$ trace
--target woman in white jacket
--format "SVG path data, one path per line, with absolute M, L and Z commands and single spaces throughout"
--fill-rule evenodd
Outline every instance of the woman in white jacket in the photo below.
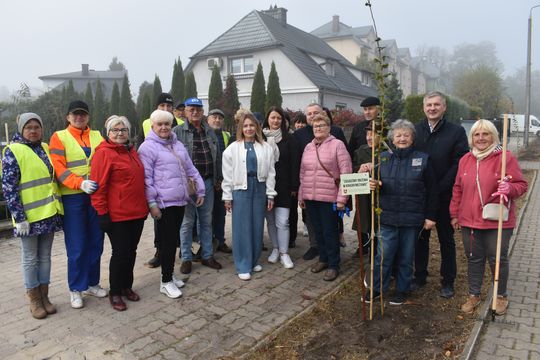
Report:
M 272 147 L 264 141 L 260 124 L 251 113 L 247 113 L 238 123 L 236 141 L 229 145 L 223 153 L 222 169 L 223 173 L 222 190 L 226 210 L 232 212 L 233 256 L 239 278 L 243 280 L 249 280 L 252 272 L 260 272 L 263 268 L 258 264 L 262 249 L 263 228 L 265 215 L 265 211 L 273 209 L 273 200 L 276 193 L 274 189 L 275 184 L 274 151 Z

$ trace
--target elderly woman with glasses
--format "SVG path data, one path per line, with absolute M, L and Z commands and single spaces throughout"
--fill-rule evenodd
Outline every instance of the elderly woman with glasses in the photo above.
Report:
M 344 143 L 330 134 L 331 128 L 330 119 L 324 114 L 319 114 L 314 116 L 312 123 L 314 138 L 305 148 L 301 161 L 300 172 L 300 185 L 298 196 L 300 208 L 307 209 L 308 216 L 315 230 L 315 235 L 319 251 L 319 261 L 311 268 L 311 272 L 316 273 L 326 270 L 323 278 L 326 282 L 335 280 L 339 274 L 340 255 L 339 232 L 339 225 L 336 210 L 344 210 L 348 196 L 342 194 L 339 190 L 339 184 L 340 174 L 352 173 L 352 161 Z
M 437 198 L 438 192 L 435 175 L 427 154 L 414 150 L 413 146 L 415 131 L 414 125 L 408 120 L 398 120 L 392 124 L 389 134 L 389 138 L 395 147 L 392 151 L 384 151 L 380 157 L 380 181 L 371 180 L 370 184 L 372 191 L 380 187 L 380 206 L 382 210 L 380 218 L 381 239 L 375 260 L 375 269 L 379 269 L 382 262 L 382 273 L 376 270 L 373 275 L 374 298 L 366 301 L 367 303 L 380 296 L 380 282 L 384 292 L 389 288 L 392 268 L 395 259 L 397 258 L 398 269 L 395 294 L 390 300 L 390 305 L 400 305 L 404 303 L 412 282 L 415 244 L 422 229 L 428 230 L 434 227 L 438 203 Z
M 113 115 L 106 120 L 106 138 L 97 148 L 93 159 L 90 178 L 98 184 L 98 190 L 91 195 L 91 201 L 98 214 L 101 229 L 108 234 L 111 243 L 112 251 L 109 267 L 109 277 L 110 285 L 109 298 L 111 305 L 115 310 L 122 311 L 128 309 L 122 298 L 123 294 L 129 301 L 139 301 L 139 296 L 132 290 L 133 280 L 133 271 L 135 263 L 137 247 L 140 239 L 144 223 L 148 213 L 148 208 L 144 194 L 144 168 L 133 145 L 129 140 L 131 125 L 126 117 Z

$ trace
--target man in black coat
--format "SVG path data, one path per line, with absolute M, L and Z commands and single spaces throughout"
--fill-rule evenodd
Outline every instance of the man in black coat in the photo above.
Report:
M 379 98 L 375 97 L 367 97 L 360 104 L 363 109 L 365 120 L 358 123 L 354 125 L 349 142 L 347 148 L 352 159 L 353 158 L 355 150 L 359 148 L 362 145 L 366 144 L 366 132 L 365 128 L 368 122 L 378 117 L 380 102 Z M 356 171 L 359 169 L 354 169 L 352 170 Z
M 303 128 L 296 130 L 293 135 L 298 145 L 298 151 L 300 159 L 305 148 L 314 138 L 312 123 L 313 118 L 317 115 L 325 113 L 321 105 L 317 103 L 311 103 L 306 108 L 306 114 L 307 126 Z M 308 232 L 310 247 L 303 256 L 303 260 L 313 260 L 319 253 L 317 243 L 311 223 L 306 216 L 306 224 L 308 228 Z M 332 125 L 330 133 L 335 137 L 343 142 L 347 147 L 347 142 L 344 134 L 342 130 L 339 126 Z M 297 217 L 289 217 L 290 226 L 296 226 L 297 222 Z
M 426 118 L 415 126 L 416 130 L 414 145 L 415 149 L 427 153 L 430 157 L 430 161 L 433 166 L 437 182 L 439 186 L 439 209 L 436 221 L 436 226 L 440 244 L 441 260 L 440 274 L 442 287 L 440 293 L 441 297 L 448 298 L 454 297 L 454 282 L 457 270 L 454 231 L 450 223 L 449 204 L 460 158 L 469 151 L 468 142 L 464 128 L 450 122 L 443 117 L 446 110 L 446 98 L 439 92 L 430 92 L 423 98 L 423 108 Z M 427 271 L 429 255 L 429 245 L 430 231 L 424 230 L 419 237 L 415 253 L 415 279 L 412 289 L 420 287 L 426 284 Z

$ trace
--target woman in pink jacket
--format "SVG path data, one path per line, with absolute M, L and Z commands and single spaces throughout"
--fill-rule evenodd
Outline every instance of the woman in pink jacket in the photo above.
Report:
M 339 193 L 339 184 L 340 174 L 352 173 L 352 164 L 350 156 L 344 143 L 330 134 L 330 119 L 324 114 L 315 115 L 312 123 L 314 135 L 313 141 L 306 146 L 302 158 L 300 170 L 300 186 L 298 196 L 300 207 L 306 209 L 314 227 L 319 250 L 319 261 L 310 269 L 314 274 L 326 269 L 323 280 L 334 281 L 339 274 L 340 250 L 338 228 L 338 218 L 335 211 L 344 209 L 348 197 Z
M 498 222 L 498 218 L 489 219 L 483 211 L 485 204 L 498 204 L 502 195 L 505 205 L 509 210 L 507 219 L 503 223 L 498 292 L 496 307 L 496 315 L 505 315 L 508 304 L 507 293 L 507 284 L 509 269 L 508 253 L 509 241 L 515 226 L 515 199 L 525 193 L 527 189 L 527 182 L 523 179 L 521 170 L 516 159 L 509 151 L 506 155 L 506 176 L 504 181 L 500 182 L 501 175 L 502 149 L 499 143 L 498 132 L 492 122 L 485 120 L 478 120 L 471 128 L 469 139 L 471 151 L 460 159 L 450 206 L 451 222 L 455 229 L 461 228 L 465 253 L 468 263 L 469 296 L 466 303 L 461 306 L 461 310 L 466 313 L 472 313 L 480 302 L 480 294 L 486 259 L 488 260 L 493 274 L 495 265 Z

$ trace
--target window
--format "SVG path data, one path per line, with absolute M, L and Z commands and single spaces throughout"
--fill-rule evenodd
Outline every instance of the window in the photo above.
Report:
M 249 56 L 251 57 L 234 58 L 229 60 L 230 66 L 230 73 L 234 74 L 238 74 L 253 73 L 254 71 L 253 61 L 253 57 Z
M 339 111 L 344 110 L 347 108 L 347 104 L 346 103 L 336 102 L 335 108 Z

